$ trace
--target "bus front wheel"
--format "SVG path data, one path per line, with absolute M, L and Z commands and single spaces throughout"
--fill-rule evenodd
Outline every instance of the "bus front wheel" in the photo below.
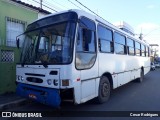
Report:
M 111 88 L 109 79 L 107 77 L 103 76 L 100 80 L 99 89 L 98 93 L 97 102 L 100 103 L 100 104 L 105 102 L 108 101 L 108 100 L 110 96 Z

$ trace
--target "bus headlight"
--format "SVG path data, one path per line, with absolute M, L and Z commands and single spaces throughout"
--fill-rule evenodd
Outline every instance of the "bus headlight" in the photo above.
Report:
M 17 76 L 17 80 L 19 81 L 23 81 L 24 79 L 22 76 L 18 75 Z
M 58 80 L 54 79 L 55 80 L 49 79 L 47 81 L 48 86 L 49 85 L 54 84 L 52 85 L 58 86 Z
M 48 85 L 51 85 L 52 84 L 52 80 L 50 79 L 48 79 L 47 82 Z
M 54 79 L 53 82 L 54 85 L 57 86 L 58 86 L 58 80 Z

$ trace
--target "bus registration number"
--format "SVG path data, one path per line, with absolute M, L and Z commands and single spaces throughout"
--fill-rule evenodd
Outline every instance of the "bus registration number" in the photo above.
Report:
M 29 98 L 36 99 L 38 98 L 33 94 L 29 94 Z

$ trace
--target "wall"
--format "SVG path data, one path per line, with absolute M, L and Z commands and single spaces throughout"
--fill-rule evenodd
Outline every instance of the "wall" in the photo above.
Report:
M 14 18 L 19 20 L 24 21 L 28 24 L 37 19 L 38 18 L 38 14 L 37 12 L 27 8 L 25 8 L 20 5 L 12 4 L 8 2 L 5 1 L 7 0 L 0 0 L 0 94 L 2 94 L 8 92 L 14 92 L 16 87 L 15 83 L 16 77 L 16 64 L 19 60 L 19 55 L 20 51 L 17 48 L 13 47 L 7 47 L 6 44 L 6 17 L 9 17 Z M 14 62 L 10 63 L 5 62 L 1 62 L 2 52 L 2 50 L 13 50 L 14 52 Z

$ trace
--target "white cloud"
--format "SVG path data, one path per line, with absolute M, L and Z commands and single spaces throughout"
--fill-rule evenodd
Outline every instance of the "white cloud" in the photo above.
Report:
M 154 23 L 146 22 L 144 23 L 142 23 L 138 25 L 137 26 L 135 29 L 135 31 L 137 34 L 142 32 L 143 36 L 144 41 L 145 40 L 150 44 L 158 44 L 160 47 L 160 25 Z M 160 52 L 160 48 L 159 46 L 159 50 Z M 160 53 L 159 51 L 159 55 L 160 57 Z
M 143 24 L 139 24 L 136 29 L 138 30 L 147 31 L 152 31 L 152 30 L 160 28 L 160 25 L 153 23 L 141 23 Z

